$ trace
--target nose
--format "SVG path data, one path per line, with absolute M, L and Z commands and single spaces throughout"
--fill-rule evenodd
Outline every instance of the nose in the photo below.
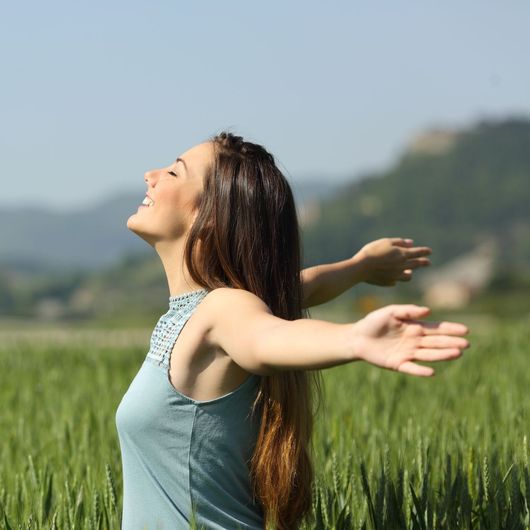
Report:
M 144 177 L 145 182 L 149 185 L 154 179 L 156 172 L 155 170 L 152 170 L 145 172 Z

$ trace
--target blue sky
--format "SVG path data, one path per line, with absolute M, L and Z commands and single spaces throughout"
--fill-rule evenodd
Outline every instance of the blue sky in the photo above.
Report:
M 90 205 L 121 191 L 136 191 L 143 198 L 145 170 L 167 164 L 193 145 L 226 128 L 270 149 L 289 179 L 343 180 L 370 171 L 379 171 L 391 165 L 413 136 L 428 127 L 465 127 L 483 118 L 495 119 L 510 115 L 530 115 L 529 1 L 402 1 L 373 3 L 349 1 L 228 2 L 110 1 L 4 2 L 0 14 L 0 52 L 3 78 L 0 84 L 1 206 L 38 204 L 68 211 Z

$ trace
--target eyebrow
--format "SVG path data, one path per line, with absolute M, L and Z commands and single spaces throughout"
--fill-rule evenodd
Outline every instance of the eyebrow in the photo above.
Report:
M 180 158 L 177 158 L 175 162 L 176 162 L 176 163 L 180 161 L 184 166 L 186 170 L 187 173 L 188 171 L 188 170 L 187 166 L 185 162 L 182 158 L 178 157 Z

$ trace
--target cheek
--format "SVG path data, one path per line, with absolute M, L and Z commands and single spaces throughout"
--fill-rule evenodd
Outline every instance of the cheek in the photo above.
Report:
M 164 217 L 164 222 L 172 226 L 181 226 L 187 224 L 194 211 L 197 197 L 196 191 L 190 187 L 182 186 L 164 190 L 164 193 L 160 193 L 154 205 L 157 217 Z
M 164 200 L 159 202 L 154 205 L 153 216 L 157 218 L 157 223 L 162 225 L 172 232 L 176 229 L 179 230 L 187 224 L 190 213 L 186 202 L 183 203 L 182 197 L 175 197 L 172 199 L 169 197 L 165 197 Z
M 165 207 L 173 211 L 178 211 L 182 215 L 190 215 L 194 207 L 195 201 L 195 195 L 188 190 L 182 189 L 180 192 L 169 195 L 165 198 Z
M 160 193 L 157 198 L 155 202 L 154 207 L 160 212 L 165 212 L 170 211 L 174 209 L 178 206 L 179 202 L 179 194 L 175 191 L 166 191 L 165 189 L 164 193 Z

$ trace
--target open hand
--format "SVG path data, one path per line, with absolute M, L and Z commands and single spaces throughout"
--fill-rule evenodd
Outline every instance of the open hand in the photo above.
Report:
M 463 349 L 469 347 L 469 341 L 460 336 L 467 334 L 469 330 L 464 324 L 453 322 L 437 322 L 416 320 L 428 315 L 430 310 L 428 307 L 409 304 L 396 304 L 383 307 L 371 312 L 352 326 L 352 340 L 356 357 L 383 368 L 418 376 L 432 376 L 435 369 L 417 364 L 413 361 L 435 361 L 450 360 L 460 357 Z
M 411 281 L 413 269 L 430 265 L 430 260 L 424 256 L 431 254 L 432 250 L 428 247 L 412 247 L 413 240 L 401 238 L 387 238 L 389 237 L 376 240 L 369 243 L 362 247 L 358 254 L 361 255 L 364 263 L 364 281 L 370 284 L 382 286 L 391 286 L 395 285 L 397 281 Z

